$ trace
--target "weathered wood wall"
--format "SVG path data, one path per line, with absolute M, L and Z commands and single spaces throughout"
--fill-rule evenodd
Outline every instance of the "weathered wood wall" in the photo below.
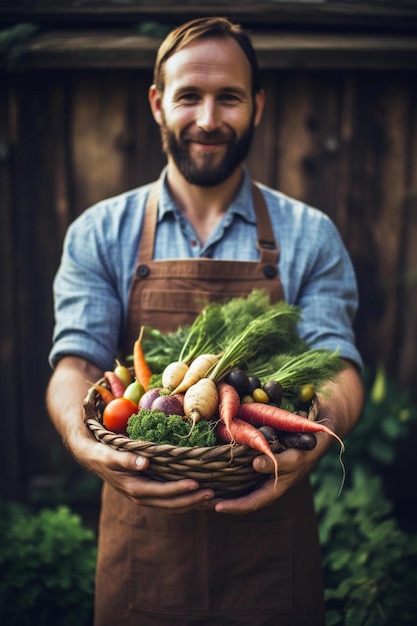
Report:
M 147 98 L 156 41 L 151 38 L 127 40 L 112 30 L 87 34 L 76 31 L 44 32 L 27 42 L 24 54 L 17 61 L 7 57 L 0 75 L 0 243 L 2 288 L 0 348 L 5 415 L 0 450 L 5 466 L 1 491 L 21 497 L 63 484 L 55 479 L 64 473 L 68 482 L 79 480 L 79 471 L 64 451 L 45 414 L 44 393 L 50 372 L 47 360 L 53 326 L 51 283 L 59 262 L 63 237 L 68 224 L 90 204 L 156 178 L 164 163 L 157 128 L 150 115 Z M 317 33 L 274 36 L 270 31 L 256 34 L 268 104 L 248 162 L 253 177 L 324 210 L 336 223 L 352 256 L 360 285 L 361 306 L 356 325 L 358 343 L 368 367 L 382 362 L 399 383 L 416 395 L 417 288 L 417 46 L 413 35 L 378 34 L 370 39 L 336 35 L 317 37 Z M 108 53 L 103 59 L 97 52 L 100 43 Z M 73 44 L 83 36 L 85 48 Z

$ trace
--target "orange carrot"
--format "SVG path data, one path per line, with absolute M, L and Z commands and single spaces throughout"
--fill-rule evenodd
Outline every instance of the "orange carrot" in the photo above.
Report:
M 221 382 L 217 385 L 219 397 L 219 417 L 225 425 L 229 434 L 231 434 L 230 425 L 232 421 L 237 415 L 240 403 L 240 398 L 236 389 L 231 385 L 225 382 Z
M 307 432 L 311 433 L 324 432 L 336 439 L 340 446 L 339 460 L 342 468 L 342 480 L 338 495 L 340 495 L 345 481 L 346 473 L 345 467 L 342 460 L 342 455 L 345 449 L 344 443 L 339 436 L 321 422 L 313 421 L 290 412 L 284 409 L 267 404 L 254 402 L 239 405 L 238 417 L 258 428 L 262 426 L 269 426 L 276 430 L 280 430 L 290 432 Z
M 141 327 L 139 335 L 137 340 L 135 341 L 133 349 L 133 363 L 135 376 L 137 381 L 144 387 L 145 391 L 149 390 L 148 389 L 150 380 L 152 376 L 152 372 L 145 358 L 142 345 L 143 327 Z
M 126 388 L 123 383 L 114 371 L 105 371 L 104 374 L 110 386 L 111 391 L 114 397 L 117 398 L 122 397 Z
M 110 403 L 111 401 L 115 399 L 114 396 L 110 390 L 109 390 L 105 387 L 96 383 L 93 383 L 89 381 L 87 381 L 100 395 L 102 399 L 106 405 Z
M 269 426 L 277 430 L 281 430 L 289 432 L 324 432 L 330 435 L 339 442 L 342 452 L 345 448 L 343 442 L 339 436 L 322 423 L 310 420 L 290 412 L 282 408 L 258 402 L 240 404 L 238 416 L 242 419 L 257 427 L 264 426 Z
M 223 441 L 235 442 L 252 448 L 267 456 L 274 462 L 275 474 L 274 488 L 276 488 L 278 477 L 278 462 L 271 450 L 267 440 L 263 434 L 255 427 L 249 423 L 236 417 L 230 422 L 230 434 L 225 424 L 221 421 L 218 422 L 216 426 L 216 432 L 219 438 Z

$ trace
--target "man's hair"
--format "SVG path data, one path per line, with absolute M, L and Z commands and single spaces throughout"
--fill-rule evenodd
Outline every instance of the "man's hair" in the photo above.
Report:
M 252 90 L 253 96 L 261 90 L 260 74 L 256 54 L 249 36 L 240 25 L 232 22 L 228 19 L 223 17 L 209 17 L 207 18 L 198 18 L 182 25 L 171 31 L 159 47 L 154 67 L 154 84 L 159 91 L 163 92 L 165 84 L 165 63 L 169 57 L 186 46 L 198 40 L 212 38 L 222 38 L 231 37 L 237 42 L 247 58 L 251 67 L 252 73 Z

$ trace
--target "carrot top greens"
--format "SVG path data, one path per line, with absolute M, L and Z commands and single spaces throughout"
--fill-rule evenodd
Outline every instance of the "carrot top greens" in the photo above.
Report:
M 182 361 L 190 364 L 198 355 L 206 353 L 221 354 L 220 358 L 207 375 L 216 382 L 220 380 L 235 367 L 242 368 L 264 381 L 278 380 L 288 395 L 295 394 L 298 387 L 307 382 L 314 384 L 317 392 L 327 380 L 332 379 L 343 369 L 343 362 L 336 352 L 311 348 L 309 344 L 299 336 L 298 325 L 301 320 L 300 308 L 285 302 L 271 303 L 268 294 L 263 290 L 253 290 L 248 297 L 234 297 L 223 303 L 211 303 L 206 305 L 191 326 L 179 328 L 176 332 L 165 335 L 153 329 L 148 329 L 148 334 L 144 344 L 147 358 L 154 372 L 160 372 L 173 361 Z

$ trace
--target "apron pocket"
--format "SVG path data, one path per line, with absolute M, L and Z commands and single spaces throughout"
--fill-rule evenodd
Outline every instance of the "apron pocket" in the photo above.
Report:
M 238 616 L 264 614 L 282 614 L 292 612 L 292 588 L 293 584 L 291 547 L 292 523 L 290 519 L 262 520 L 256 514 L 234 518 L 203 512 L 182 516 L 168 516 L 167 524 L 152 524 L 151 519 L 148 527 L 131 527 L 129 554 L 129 609 L 163 615 L 216 616 Z

